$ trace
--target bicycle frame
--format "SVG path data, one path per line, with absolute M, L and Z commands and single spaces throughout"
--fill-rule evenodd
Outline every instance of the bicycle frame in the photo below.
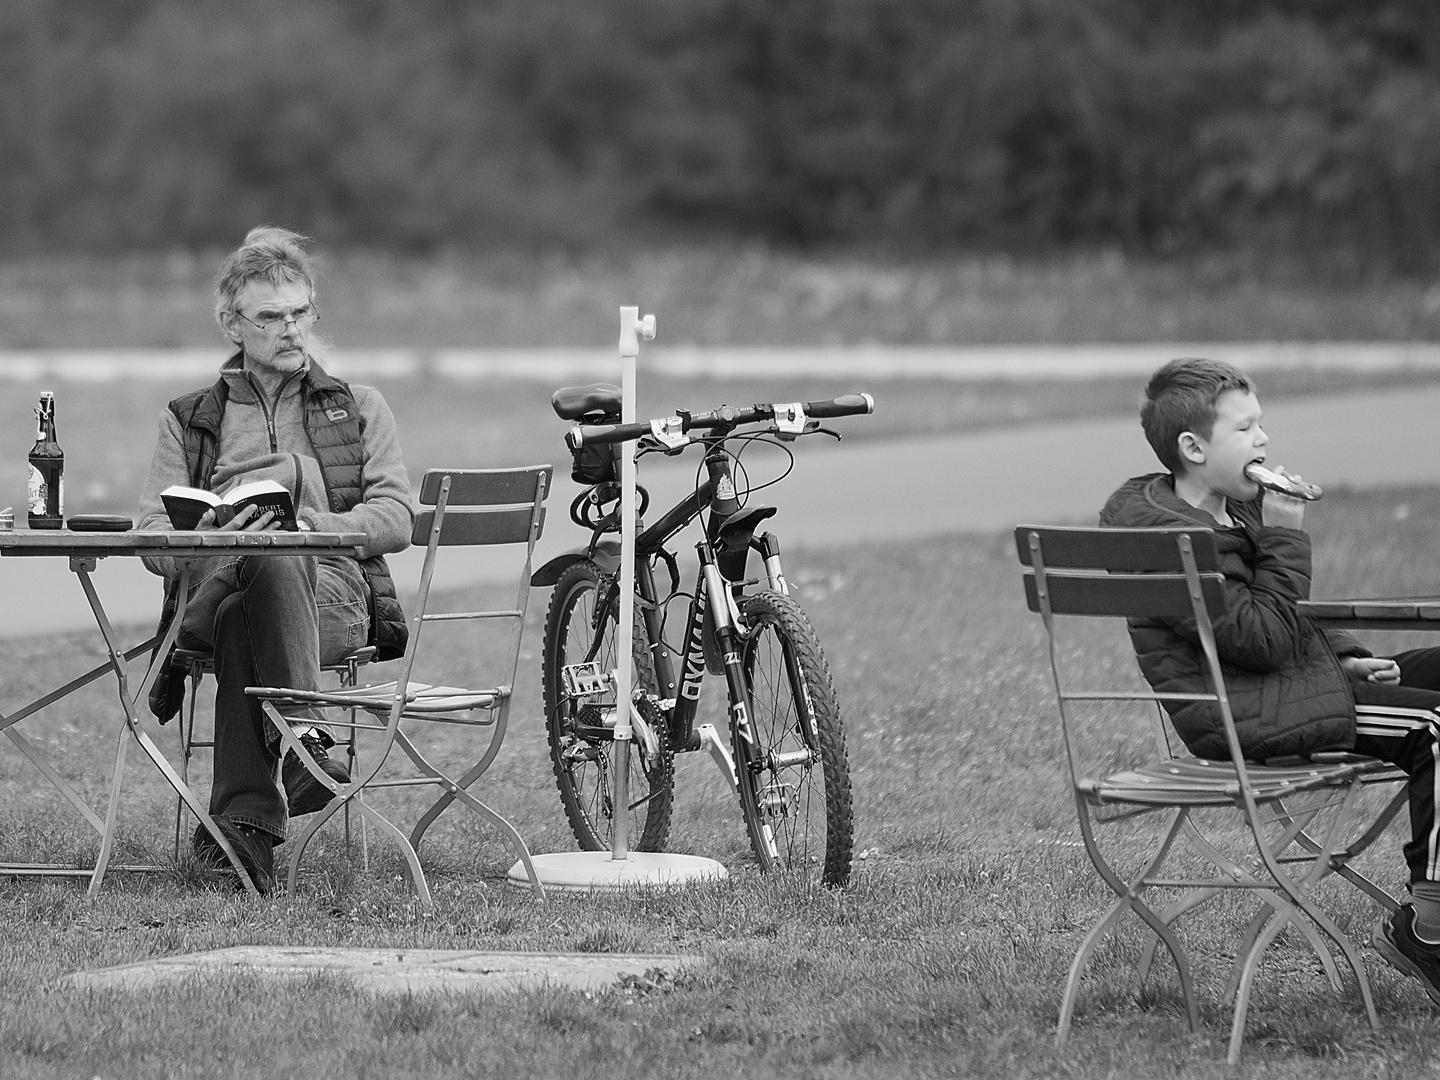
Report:
M 765 505 L 740 509 L 733 495 L 733 475 L 722 437 L 707 448 L 703 462 L 709 476 L 636 537 L 635 576 L 647 641 L 660 694 L 656 704 L 666 719 L 671 746 L 676 753 L 698 751 L 711 743 L 693 725 L 705 674 L 725 675 L 738 731 L 748 732 L 748 718 L 744 715 L 746 694 L 739 646 L 745 636 L 734 592 L 746 582 L 723 575 L 716 547 L 721 534 L 730 549 L 731 570 L 745 565 L 739 554 L 754 549 L 762 556 L 768 588 L 787 596 L 789 592 L 781 564 L 779 539 L 767 531 L 755 537 L 752 527 L 775 512 Z M 708 509 L 711 515 L 704 539 L 696 543 L 698 567 L 692 600 L 687 613 L 677 674 L 676 658 L 663 635 L 664 614 L 656 581 L 654 559 L 666 552 L 665 544 Z M 600 547 L 598 536 L 586 549 L 558 557 L 536 572 L 535 584 L 549 584 L 562 568 L 578 558 L 594 558 L 612 572 L 618 569 L 618 550 Z M 605 602 L 597 606 L 597 619 L 618 601 L 618 575 Z M 733 763 L 728 768 L 734 784 Z
M 744 712 L 744 682 L 739 645 L 745 635 L 733 589 L 744 584 L 721 575 L 713 539 L 737 510 L 713 494 L 734 483 L 722 441 L 705 452 L 708 477 L 635 540 L 635 587 L 642 601 L 642 618 L 661 697 L 657 704 L 669 723 L 671 748 L 680 754 L 702 749 L 704 742 L 693 727 L 705 674 L 725 674 L 739 732 L 750 732 Z M 685 620 L 678 684 L 673 655 L 662 633 L 663 619 L 653 559 L 664 550 L 665 542 L 698 517 L 707 506 L 711 512 L 711 525 L 696 546 L 697 563 L 696 585 Z M 780 560 L 780 545 L 771 532 L 742 537 L 762 557 L 769 589 L 789 594 Z M 748 512 L 757 522 L 774 512 L 771 507 L 756 507 Z M 617 582 L 612 602 L 619 603 Z
M 737 796 L 751 847 L 763 870 L 783 868 L 828 886 L 847 882 L 853 855 L 853 808 L 844 732 L 836 689 L 819 639 L 785 579 L 778 539 L 760 527 L 776 508 L 745 502 L 753 491 L 734 444 L 758 438 L 781 446 L 813 431 L 840 437 L 819 424 L 824 418 L 873 413 L 874 399 L 859 393 L 822 401 L 717 408 L 640 422 L 618 423 L 618 388 L 601 385 L 561 388 L 551 400 L 558 416 L 574 422 L 565 440 L 575 459 L 571 477 L 585 487 L 571 504 L 571 519 L 592 534 L 586 548 L 550 560 L 531 579 L 536 586 L 555 586 L 546 615 L 541 669 L 552 763 L 567 817 L 579 843 L 591 851 L 604 847 L 617 814 L 628 813 L 647 850 L 662 850 L 671 827 L 676 754 L 708 749 Z M 631 567 L 623 566 L 614 535 L 621 525 L 615 456 L 585 449 L 637 441 L 636 457 L 702 445 L 703 459 L 693 489 L 650 524 L 639 524 Z M 682 622 L 671 623 L 672 605 L 683 593 L 672 539 L 694 521 L 701 523 L 693 585 Z M 620 640 L 628 640 L 638 677 L 631 689 L 630 718 L 635 737 L 620 746 L 615 667 Z M 641 797 L 618 806 L 605 772 L 617 752 L 645 774 Z M 724 723 L 700 723 L 699 705 L 706 676 L 724 677 L 727 715 Z M 624 512 L 645 517 L 648 497 L 640 487 L 640 506 Z M 750 552 L 759 551 L 764 569 L 752 576 Z M 738 431 L 753 424 L 770 424 L 764 431 Z

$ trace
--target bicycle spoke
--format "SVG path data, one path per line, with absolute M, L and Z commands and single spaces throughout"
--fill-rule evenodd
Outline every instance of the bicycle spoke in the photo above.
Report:
M 749 709 L 753 748 L 734 738 L 742 786 L 741 803 L 758 857 L 765 868 L 782 870 L 831 885 L 842 885 L 848 878 L 853 839 L 848 766 L 845 758 L 843 732 L 828 669 L 807 619 L 794 601 L 774 593 L 761 593 L 747 599 L 745 611 L 752 633 L 745 646 L 744 660 L 749 689 Z
M 582 849 L 603 850 L 610 846 L 616 810 L 610 785 L 613 743 L 605 718 L 614 711 L 614 699 L 598 692 L 579 698 L 566 696 L 563 673 L 570 666 L 591 662 L 602 672 L 612 671 L 617 663 L 614 604 L 601 601 L 612 581 L 588 561 L 570 566 L 557 583 L 546 618 L 542 676 L 553 768 L 568 821 Z M 673 763 L 664 741 L 664 725 L 652 717 L 651 726 L 657 728 L 658 753 L 642 756 L 638 743 L 631 743 L 630 776 L 637 800 L 629 806 L 629 833 L 636 851 L 662 850 L 668 835 L 673 781 Z M 642 662 L 647 654 L 642 633 L 635 649 L 637 686 L 653 686 L 653 676 Z M 592 675 L 583 685 L 587 688 L 595 682 Z

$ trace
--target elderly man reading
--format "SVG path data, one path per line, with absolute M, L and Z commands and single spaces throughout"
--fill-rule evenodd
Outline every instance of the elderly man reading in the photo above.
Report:
M 318 690 L 321 665 L 370 642 L 381 660 L 401 654 L 407 630 L 383 556 L 407 547 L 415 514 L 392 413 L 375 388 L 338 381 L 321 368 L 315 274 L 303 237 L 279 228 L 261 227 L 226 259 L 217 278 L 216 319 L 234 348 L 214 384 L 174 399 L 160 414 L 158 439 L 141 498 L 141 529 L 171 529 L 160 492 L 175 484 L 223 492 L 238 484 L 264 479 L 279 481 L 292 495 L 300 528 L 365 534 L 359 558 L 214 558 L 196 564 L 179 643 L 213 650 L 216 679 L 214 773 L 209 809 L 262 893 L 273 885 L 273 847 L 284 839 L 288 817 L 321 809 L 333 795 L 289 755 L 282 770 L 284 791 L 276 780 L 279 738 L 244 688 L 257 683 Z M 346 766 L 324 753 L 333 742 L 323 728 L 296 729 L 329 776 L 348 782 Z M 248 507 L 221 525 L 208 510 L 196 528 L 256 530 L 274 526 L 269 515 Z M 209 832 L 198 827 L 192 845 L 203 863 L 222 869 L 228 864 Z M 167 578 L 167 618 L 180 568 L 173 559 L 155 558 L 146 565 Z M 151 703 L 164 721 L 178 708 L 178 695 L 163 693 Z

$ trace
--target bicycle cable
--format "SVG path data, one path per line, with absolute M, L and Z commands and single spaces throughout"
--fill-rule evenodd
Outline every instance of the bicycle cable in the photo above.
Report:
M 753 432 L 737 436 L 745 445 L 731 456 L 736 467 L 742 470 L 746 479 L 746 496 L 777 484 L 784 480 L 793 471 L 795 463 L 794 453 L 789 446 L 775 438 L 769 432 Z M 740 462 L 740 457 L 751 443 L 765 443 L 776 447 L 782 451 L 788 459 L 785 468 L 778 476 L 757 485 L 750 486 L 748 469 Z

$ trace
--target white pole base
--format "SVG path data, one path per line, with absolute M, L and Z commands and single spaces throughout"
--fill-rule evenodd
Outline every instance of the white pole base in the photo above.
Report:
M 719 881 L 729 875 L 722 863 L 704 857 L 672 853 L 630 852 L 625 859 L 615 859 L 608 850 L 543 854 L 531 857 L 538 879 L 545 888 L 563 891 L 617 891 L 630 888 L 675 888 L 693 883 Z M 532 887 L 523 862 L 517 861 L 507 873 L 507 884 L 518 887 Z

